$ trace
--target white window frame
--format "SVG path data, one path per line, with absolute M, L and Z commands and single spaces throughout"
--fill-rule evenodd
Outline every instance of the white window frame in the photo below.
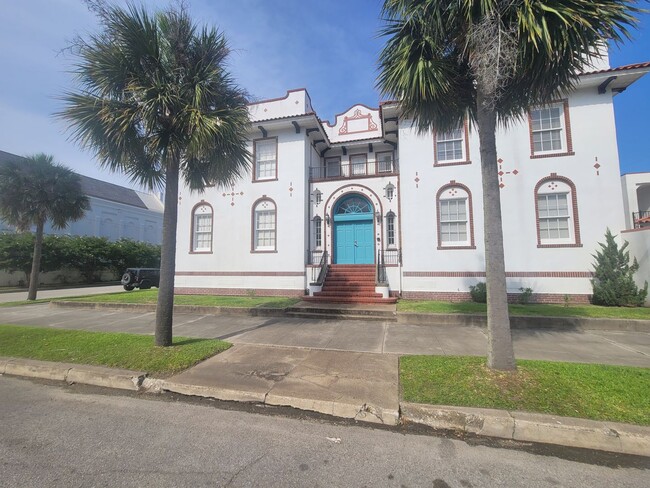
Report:
M 376 161 L 375 161 L 377 173 L 390 173 L 394 171 L 394 167 L 395 163 L 394 158 L 394 151 L 382 151 L 375 154 Z M 384 157 L 388 156 L 387 160 L 382 158 L 386 158 Z
M 461 246 L 465 247 L 470 245 L 471 233 L 469 215 L 469 199 L 468 195 L 461 195 L 461 196 L 450 198 L 440 198 L 438 202 L 438 222 L 440 226 L 439 233 L 439 247 L 457 247 Z M 459 212 L 456 210 L 456 218 L 447 217 L 446 219 L 443 219 L 443 207 L 449 206 L 453 201 L 456 205 L 458 209 L 458 203 L 462 202 L 464 209 L 464 219 L 459 217 Z M 452 235 L 451 231 L 445 232 L 445 228 L 456 226 L 456 231 L 452 233 L 460 235 L 461 233 L 458 229 L 462 223 L 465 227 L 465 239 L 451 240 L 446 240 L 444 235 Z M 452 213 L 448 212 L 449 216 Z
M 466 138 L 467 136 L 465 124 L 461 124 L 458 128 L 451 131 L 437 131 L 435 134 L 435 138 L 436 164 L 448 164 L 468 161 L 467 160 L 466 148 L 467 144 Z M 460 142 L 461 154 L 461 158 L 447 158 L 446 156 L 447 150 L 445 150 L 445 158 L 441 157 L 440 145 L 454 143 Z M 457 137 L 454 132 L 458 131 L 460 137 Z
M 395 213 L 391 211 L 386 216 L 386 237 L 387 247 L 396 247 L 396 242 L 395 221 L 396 217 Z
M 313 220 L 314 226 L 314 243 L 315 249 L 322 249 L 322 220 L 320 216 L 316 216 Z
M 558 102 L 540 107 L 535 107 L 530 110 L 531 155 L 535 155 L 560 154 L 569 152 L 567 137 L 567 133 L 565 109 L 565 102 Z M 536 134 L 540 134 L 540 138 L 545 134 L 558 133 L 559 148 L 536 149 L 535 140 Z M 549 113 L 554 110 L 558 111 L 557 117 L 553 116 Z M 537 117 L 539 113 L 539 126 L 535 128 Z M 545 115 L 550 115 L 547 117 L 541 118 Z M 545 122 L 549 122 L 545 128 Z M 542 145 L 545 142 L 541 141 Z
M 366 154 L 354 154 L 349 156 L 350 176 L 366 176 L 368 172 L 367 170 L 368 162 L 368 158 Z M 353 162 L 353 159 L 360 159 L 363 158 L 363 164 L 360 162 Z
M 207 205 L 197 205 L 192 212 L 192 245 L 191 249 L 193 253 L 197 253 L 212 252 L 213 238 L 213 231 L 214 223 L 212 206 L 205 204 Z M 199 246 L 199 236 L 209 236 L 208 239 L 203 241 L 209 243 L 205 247 Z M 202 219 L 209 218 L 209 227 L 201 230 L 200 221 Z
M 341 157 L 331 157 L 329 158 L 325 158 L 325 177 L 330 178 L 341 177 Z M 330 168 L 335 168 L 335 171 L 330 171 Z
M 277 138 L 266 138 L 264 139 L 258 139 L 254 141 L 255 161 L 255 177 L 254 181 L 272 180 L 277 179 L 277 165 L 278 143 Z M 270 152 L 266 151 L 260 151 L 260 146 L 270 146 L 275 150 Z M 272 153 L 272 157 L 268 156 Z
M 275 204 L 269 200 L 264 200 L 256 204 L 254 212 L 253 233 L 253 251 L 275 251 L 277 248 L 277 210 Z M 267 215 L 272 216 L 272 226 L 265 228 L 261 228 L 260 224 L 268 224 L 265 222 L 261 222 L 261 218 Z M 269 244 L 260 244 L 260 237 L 263 232 L 268 232 L 269 237 L 264 237 L 264 241 L 268 240 Z M 263 203 L 267 203 L 268 207 L 266 208 L 262 208 Z
M 557 190 L 553 191 L 537 192 L 536 198 L 537 218 L 539 229 L 539 244 L 544 245 L 557 245 L 574 244 L 576 235 L 574 235 L 572 199 L 571 189 L 565 184 L 561 182 L 553 182 L 557 184 Z M 560 220 L 564 221 L 566 226 L 566 236 L 561 236 L 558 232 L 558 237 L 543 236 L 543 232 L 552 228 L 548 225 L 546 229 L 542 229 L 542 222 L 550 222 L 554 221 L 559 222 Z M 550 199 L 555 200 L 554 208 L 547 207 L 545 210 L 554 210 L 557 215 L 546 215 L 542 216 L 542 200 L 548 203 Z M 565 208 L 562 208 L 557 204 L 559 195 L 565 199 Z M 560 231 L 560 225 L 554 227 Z

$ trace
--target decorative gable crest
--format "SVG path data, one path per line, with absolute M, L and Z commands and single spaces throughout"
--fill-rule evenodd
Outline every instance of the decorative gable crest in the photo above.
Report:
M 342 135 L 366 132 L 376 131 L 378 128 L 377 124 L 374 122 L 371 113 L 363 114 L 360 109 L 356 109 L 352 116 L 345 116 L 342 125 L 337 134 Z

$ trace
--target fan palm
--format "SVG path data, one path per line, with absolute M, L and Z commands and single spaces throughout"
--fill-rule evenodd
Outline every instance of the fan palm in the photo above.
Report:
M 198 28 L 183 7 L 150 14 L 146 10 L 130 5 L 124 8 L 99 4 L 97 10 L 102 28 L 101 33 L 75 43 L 79 59 L 76 72 L 80 90 L 64 95 L 65 108 L 59 115 L 72 126 L 72 138 L 94 153 L 100 165 L 127 174 L 134 181 L 151 189 L 165 187 L 160 283 L 156 314 L 155 343 L 166 347 L 172 344 L 172 331 L 178 191 L 180 177 L 193 190 L 203 191 L 208 185 L 228 185 L 248 169 L 250 157 L 247 147 L 248 115 L 246 93 L 233 82 L 224 65 L 230 50 L 223 35 L 212 28 Z
M 379 87 L 383 94 L 399 99 L 403 116 L 412 119 L 422 132 L 433 126 L 442 132 L 458 127 L 465 117 L 470 117 L 479 134 L 483 191 L 488 313 L 488 367 L 507 370 L 515 368 L 508 313 L 495 132 L 498 124 L 506 125 L 519 117 L 531 106 L 546 103 L 574 87 L 579 75 L 609 39 L 619 41 L 628 35 L 627 29 L 636 23 L 634 15 L 639 11 L 632 0 L 585 1 L 581 0 L 385 0 L 383 12 L 387 22 L 382 34 L 389 37 L 380 56 Z
M 29 282 L 28 300 L 36 300 L 40 272 L 44 230 L 45 223 L 49 221 L 54 229 L 64 229 L 69 222 L 81 219 L 89 208 L 89 199 L 82 193 L 80 176 L 68 168 L 56 163 L 52 155 L 39 154 L 20 160 L 9 161 L 0 166 L 0 214 L 5 221 L 20 231 L 28 231 L 34 226 L 36 230 L 31 272 Z

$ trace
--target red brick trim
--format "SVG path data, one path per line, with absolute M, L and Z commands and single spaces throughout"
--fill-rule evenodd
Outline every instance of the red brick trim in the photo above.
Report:
M 193 206 L 191 213 L 190 243 L 189 254 L 212 254 L 213 252 L 214 221 L 214 209 L 211 204 L 210 204 L 204 200 L 202 200 Z M 210 246 L 210 250 L 194 251 L 194 229 L 195 213 L 196 209 L 201 206 L 206 206 L 210 207 L 211 211 L 211 229 Z
M 278 168 L 279 164 L 278 157 L 278 136 L 275 137 L 270 137 L 254 139 L 253 142 L 253 155 L 252 159 L 253 163 L 252 174 L 252 182 L 278 181 Z M 256 154 L 256 150 L 257 142 L 260 141 L 270 140 L 275 139 L 276 153 L 276 157 L 275 178 L 271 179 L 258 179 L 256 172 L 257 167 Z
M 463 124 L 464 133 L 465 159 L 461 161 L 445 162 L 438 162 L 437 145 L 437 132 L 434 128 L 433 135 L 434 163 L 434 167 L 464 165 L 471 164 L 469 153 L 469 127 L 468 120 L 469 119 L 465 118 Z
M 442 186 L 438 191 L 436 195 L 436 224 L 437 228 L 438 250 L 465 249 L 475 249 L 474 226 L 473 211 L 472 194 L 469 188 L 465 184 L 458 183 L 454 180 L 452 180 L 447 184 Z M 441 240 L 440 197 L 443 192 L 454 187 L 462 188 L 467 194 L 468 216 L 468 220 L 470 236 L 470 246 L 462 246 L 444 245 Z
M 557 175 L 557 173 L 551 173 L 550 175 L 539 180 L 534 189 L 535 217 L 536 224 L 537 244 L 537 248 L 563 248 L 582 247 L 580 231 L 577 194 L 575 185 L 572 180 L 566 177 Z M 541 244 L 539 219 L 538 202 L 538 192 L 541 186 L 547 182 L 556 180 L 560 181 L 571 187 L 572 213 L 570 217 L 573 221 L 574 230 L 573 243 L 563 244 Z
M 406 299 L 423 300 L 430 300 L 456 302 L 464 302 L 471 301 L 471 296 L 469 292 L 436 292 L 414 291 L 402 291 L 402 298 Z M 542 303 L 557 304 L 564 303 L 567 296 L 570 304 L 586 304 L 590 303 L 591 295 L 581 294 L 571 294 L 533 293 L 530 298 L 530 303 Z M 521 294 L 517 293 L 508 293 L 508 303 L 518 303 Z
M 534 149 L 532 123 L 531 110 L 529 109 L 527 114 L 529 131 L 530 151 L 530 159 L 536 159 L 557 157 L 570 156 L 576 155 L 573 150 L 573 145 L 571 127 L 569 112 L 569 106 L 568 99 L 561 99 L 549 102 L 546 106 L 561 104 L 563 105 L 563 110 L 565 122 L 566 140 L 566 150 L 562 152 L 554 153 L 535 154 Z
M 520 277 L 553 278 L 593 278 L 593 272 L 585 271 L 517 271 L 515 272 L 506 272 L 506 276 L 511 278 Z M 457 277 L 464 278 L 470 277 L 483 278 L 487 275 L 484 271 L 460 271 L 456 272 L 452 271 L 404 271 L 403 277 L 436 277 L 453 278 Z
M 239 277 L 246 276 L 272 277 L 285 276 L 305 276 L 305 272 L 283 271 L 176 271 L 174 276 L 235 276 Z
M 305 290 L 303 289 L 272 289 L 256 288 L 252 289 L 242 288 L 191 288 L 175 287 L 173 292 L 177 295 L 213 295 L 236 296 L 249 296 L 253 295 L 260 296 L 302 297 L 306 295 Z
M 277 252 L 278 232 L 278 210 L 276 202 L 272 199 L 265 195 L 256 200 L 253 204 L 251 208 L 251 253 L 273 253 Z M 255 250 L 255 214 L 256 208 L 262 201 L 267 201 L 271 202 L 274 206 L 275 214 L 275 249 L 271 250 Z

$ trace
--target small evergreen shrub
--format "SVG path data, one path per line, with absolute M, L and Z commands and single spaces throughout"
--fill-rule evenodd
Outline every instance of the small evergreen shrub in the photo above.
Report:
M 470 286 L 470 294 L 473 301 L 479 303 L 487 303 L 487 288 L 485 282 L 480 282 L 475 285 Z
M 611 232 L 608 228 L 605 235 L 606 243 L 599 243 L 601 249 L 593 256 L 596 260 L 594 264 L 594 277 L 591 281 L 593 289 L 592 303 L 596 305 L 613 306 L 643 306 L 648 290 L 648 284 L 646 280 L 643 288 L 639 289 L 633 279 L 633 275 L 640 268 L 635 257 L 630 265 L 629 251 L 627 251 L 628 242 L 624 243 L 620 250 Z
M 529 287 L 522 287 L 519 289 L 521 293 L 518 298 L 519 299 L 519 303 L 525 305 L 530 303 L 530 301 L 533 291 L 533 289 Z

